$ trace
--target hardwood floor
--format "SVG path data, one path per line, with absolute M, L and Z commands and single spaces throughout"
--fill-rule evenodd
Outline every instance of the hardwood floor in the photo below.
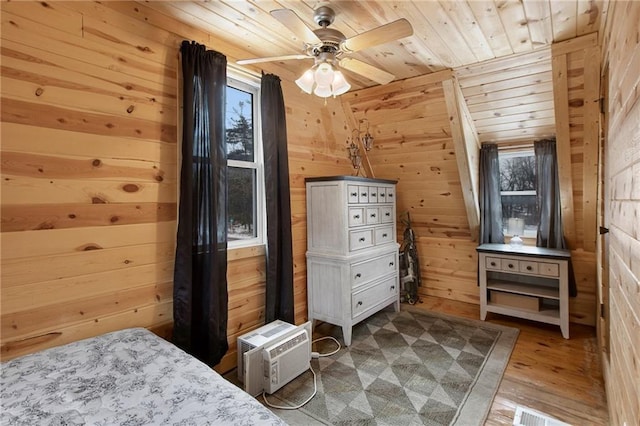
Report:
M 518 328 L 520 333 L 485 425 L 512 425 L 515 410 L 517 405 L 525 406 L 542 412 L 573 425 L 609 425 L 609 420 L 600 359 L 597 344 L 595 328 L 576 324 L 570 324 L 570 340 L 562 338 L 559 327 L 489 313 L 486 321 Z M 472 304 L 434 297 L 422 297 L 422 301 L 415 306 L 422 309 L 446 313 L 457 316 L 475 319 L 479 319 L 479 306 Z

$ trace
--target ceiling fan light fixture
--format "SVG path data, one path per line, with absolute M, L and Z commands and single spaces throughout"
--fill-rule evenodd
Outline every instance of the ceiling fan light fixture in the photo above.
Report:
M 342 72 L 337 69 L 334 74 L 334 77 L 332 85 L 333 96 L 338 96 L 347 92 L 351 87 L 351 86 L 346 80 Z
M 330 86 L 323 86 L 319 85 L 315 88 L 313 93 L 317 96 L 324 98 L 326 98 L 332 96 L 332 90 Z
M 311 94 L 313 91 L 315 83 L 315 77 L 313 69 L 309 69 L 299 78 L 295 82 L 305 93 Z
M 321 62 L 317 67 L 315 73 L 315 79 L 316 83 L 320 86 L 330 86 L 334 79 L 335 73 L 333 68 L 330 63 L 325 62 Z

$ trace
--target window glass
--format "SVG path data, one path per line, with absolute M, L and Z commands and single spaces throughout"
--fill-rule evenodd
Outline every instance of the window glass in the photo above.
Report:
M 226 132 L 228 195 L 227 207 L 228 219 L 227 230 L 229 248 L 259 244 L 263 243 L 264 204 L 263 200 L 264 194 L 261 142 L 259 128 L 258 109 L 256 103 L 259 98 L 257 84 L 252 84 L 248 82 L 229 78 L 226 94 Z
M 524 236 L 535 237 L 538 224 L 538 209 L 536 197 L 536 164 L 533 149 L 515 151 L 499 152 L 500 170 L 500 178 L 503 224 L 505 235 L 511 235 L 508 231 L 508 218 L 524 219 Z
M 253 98 L 253 94 L 228 85 L 227 89 L 226 124 L 227 156 L 229 160 L 235 160 L 253 162 L 254 158 Z

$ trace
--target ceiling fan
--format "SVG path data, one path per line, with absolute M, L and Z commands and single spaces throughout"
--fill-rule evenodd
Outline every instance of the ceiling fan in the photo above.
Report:
M 321 27 L 314 30 L 310 29 L 291 9 L 279 9 L 270 11 L 271 15 L 283 24 L 296 36 L 304 42 L 302 53 L 287 55 L 239 60 L 237 64 L 250 64 L 274 61 L 307 59 L 314 58 L 315 64 L 307 73 L 316 72 L 314 88 L 322 84 L 322 78 L 317 76 L 318 72 L 330 71 L 333 77 L 334 66 L 338 66 L 363 76 L 380 84 L 386 84 L 392 81 L 396 76 L 385 71 L 366 63 L 348 56 L 353 52 L 413 35 L 413 29 L 410 23 L 403 18 L 367 31 L 349 38 L 339 31 L 329 27 L 335 19 L 335 11 L 326 5 L 314 10 L 314 21 Z M 309 93 L 314 89 L 310 86 L 303 87 L 304 82 L 298 82 L 305 78 L 304 74 L 296 83 Z M 341 77 L 348 88 L 340 93 L 346 92 L 350 87 L 346 81 Z M 307 78 L 311 78 L 312 83 L 314 77 L 309 74 Z M 325 96 L 313 90 L 319 96 Z M 332 90 L 333 95 L 339 94 Z

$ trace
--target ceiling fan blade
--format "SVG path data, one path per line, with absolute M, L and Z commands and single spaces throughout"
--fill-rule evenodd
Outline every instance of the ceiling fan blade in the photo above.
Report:
M 315 33 L 290 9 L 277 9 L 270 11 L 271 15 L 279 21 L 291 31 L 296 36 L 308 44 L 317 44 L 322 42 Z
M 381 26 L 357 35 L 342 42 L 341 47 L 347 51 L 354 52 L 369 47 L 385 43 L 413 35 L 413 29 L 410 22 L 403 18 Z
M 380 84 L 386 84 L 394 80 L 395 76 L 394 75 L 375 67 L 359 60 L 347 57 L 340 60 L 339 65 L 343 68 L 361 75 Z
M 294 54 L 290 55 L 286 55 L 269 57 L 246 59 L 236 61 L 237 64 L 241 65 L 259 63 L 267 62 L 288 60 L 307 59 L 311 59 L 311 57 L 307 55 L 303 54 Z

